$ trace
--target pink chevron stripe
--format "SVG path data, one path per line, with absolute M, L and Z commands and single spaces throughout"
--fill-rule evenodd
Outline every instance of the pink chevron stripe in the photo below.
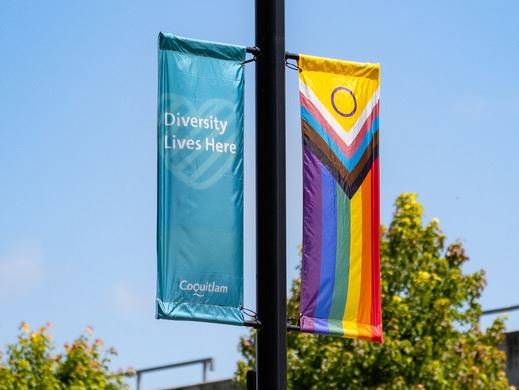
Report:
M 350 146 L 346 145 L 333 128 L 329 124 L 319 111 L 309 99 L 305 97 L 303 93 L 300 92 L 301 105 L 306 108 L 322 126 L 341 150 L 345 154 L 347 158 L 351 158 L 364 138 L 367 132 L 371 127 L 373 121 L 379 114 L 379 100 L 375 105 L 363 125 L 357 136 L 353 141 Z

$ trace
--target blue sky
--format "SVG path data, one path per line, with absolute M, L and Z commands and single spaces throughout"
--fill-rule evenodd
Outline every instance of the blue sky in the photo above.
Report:
M 154 320 L 155 271 L 157 35 L 160 30 L 190 37 L 246 45 L 254 44 L 254 5 L 252 1 L 104 1 L 74 2 L 66 1 L 24 2 L 8 0 L 0 2 L 0 346 L 14 340 L 21 320 L 37 326 L 51 320 L 56 340 L 61 343 L 78 335 L 88 325 L 120 353 L 114 365 L 139 368 L 208 356 L 217 359 L 213 379 L 231 376 L 238 358 L 237 341 L 245 329 L 228 326 Z M 383 223 L 389 221 L 395 196 L 404 191 L 418 192 L 428 218 L 438 217 L 449 240 L 461 239 L 472 259 L 465 268 L 468 273 L 484 267 L 489 283 L 481 300 L 485 309 L 519 303 L 516 281 L 519 269 L 515 245 L 519 231 L 519 190 L 516 151 L 519 147 L 517 124 L 519 117 L 519 28 L 516 21 L 519 5 L 513 1 L 365 2 L 286 0 L 286 46 L 289 51 L 359 61 L 382 63 L 381 132 L 381 206 Z M 301 157 L 297 79 L 294 71 L 287 70 L 288 269 L 293 277 L 298 260 L 297 245 L 301 240 Z M 248 64 L 246 73 L 245 208 L 245 304 L 254 309 L 254 64 Z M 147 389 L 199 380 L 199 367 L 143 379 Z M 519 329 L 519 313 L 510 313 L 507 323 L 510 330 Z

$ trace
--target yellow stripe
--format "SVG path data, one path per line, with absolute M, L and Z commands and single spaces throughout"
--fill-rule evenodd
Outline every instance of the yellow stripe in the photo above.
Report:
M 371 340 L 372 334 L 371 329 L 368 329 L 369 325 L 365 325 L 354 322 L 346 321 L 342 321 L 343 337 L 348 338 L 362 339 L 367 340 Z
M 358 335 L 357 319 L 359 305 L 361 285 L 362 257 L 362 186 L 353 197 L 350 203 L 350 219 L 351 223 L 350 240 L 350 263 L 347 300 L 343 320 L 344 333 L 352 335 L 351 337 L 356 337 L 354 335 Z

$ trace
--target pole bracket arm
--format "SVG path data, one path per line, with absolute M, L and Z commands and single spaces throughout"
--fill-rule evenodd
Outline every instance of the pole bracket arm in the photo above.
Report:
M 288 52 L 286 52 L 285 55 L 286 60 L 288 60 L 290 59 L 298 61 L 300 56 L 299 55 L 299 54 Z
M 259 47 L 255 46 L 251 47 L 246 47 L 246 52 L 255 55 L 253 56 L 257 56 L 261 54 L 261 51 Z

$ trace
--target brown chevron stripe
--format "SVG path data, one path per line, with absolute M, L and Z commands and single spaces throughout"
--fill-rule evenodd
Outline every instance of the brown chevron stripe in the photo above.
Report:
M 320 136 L 306 121 L 302 120 L 303 133 L 311 142 L 315 144 L 330 161 L 338 172 L 339 172 L 350 182 L 354 180 L 359 174 L 363 167 L 370 158 L 370 154 L 375 146 L 378 146 L 379 136 L 378 131 L 374 134 L 372 139 L 354 169 L 350 172 L 348 171 L 334 153 Z
M 350 173 L 348 171 L 321 137 L 306 121 L 302 120 L 302 124 L 304 139 L 304 146 L 308 148 L 329 170 L 350 199 L 356 192 L 362 183 L 365 177 L 368 173 L 374 160 L 378 157 L 378 145 L 379 137 L 378 132 L 376 132 L 355 168 Z
M 337 182 L 343 189 L 346 195 L 351 199 L 355 194 L 372 167 L 373 162 L 378 156 L 378 146 L 373 150 L 372 158 L 368 160 L 359 173 L 359 174 L 353 182 L 348 182 L 343 175 L 340 174 L 330 162 L 327 158 L 312 142 L 308 142 L 310 143 L 306 143 L 304 147 L 309 149 L 327 168 L 334 177 Z

